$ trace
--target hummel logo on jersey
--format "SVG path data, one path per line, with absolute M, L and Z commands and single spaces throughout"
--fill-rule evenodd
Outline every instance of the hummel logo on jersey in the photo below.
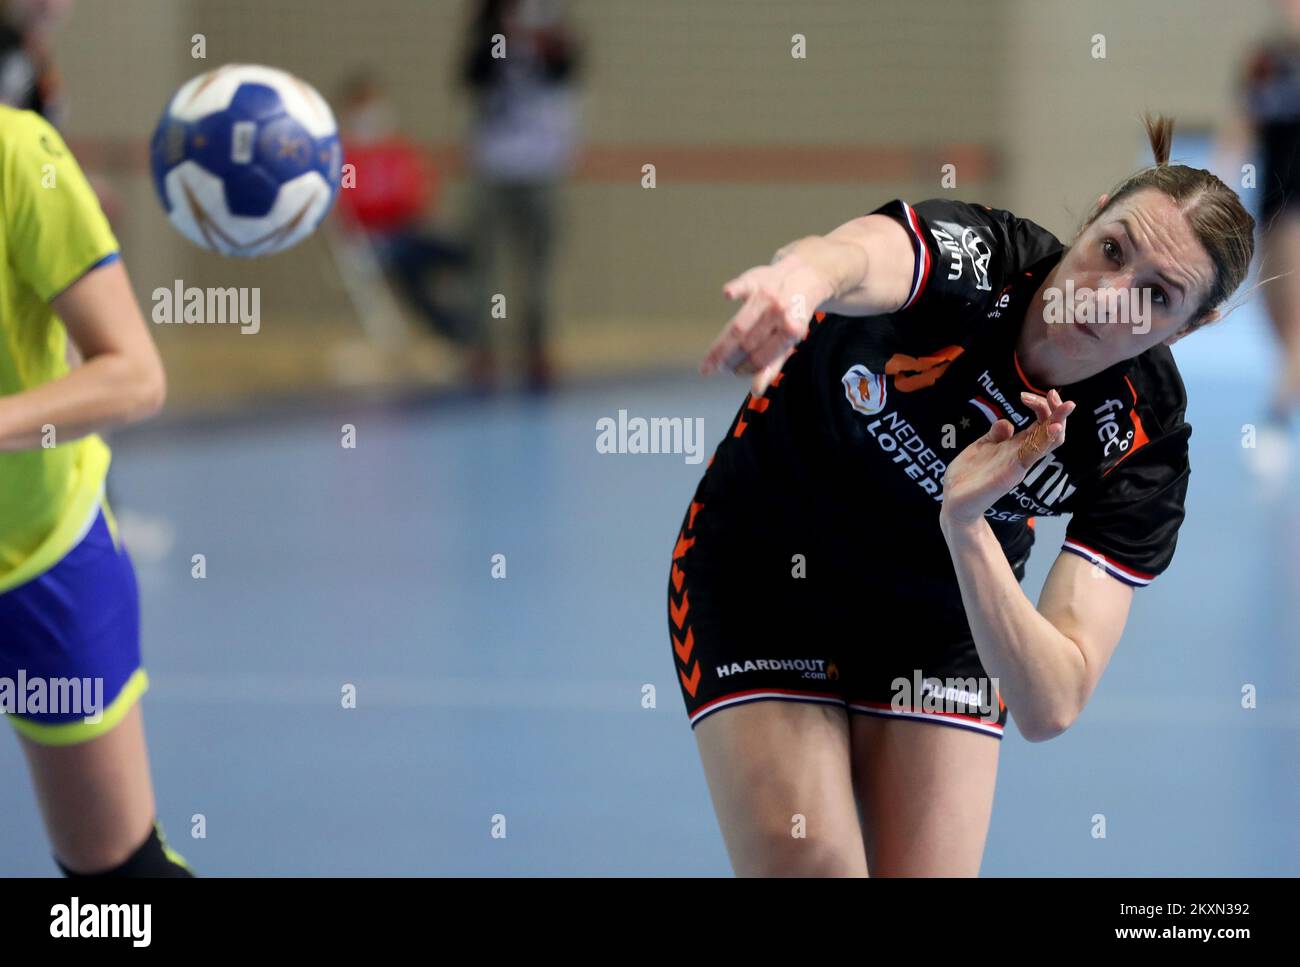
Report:
M 978 382 L 983 386 L 988 393 L 990 398 L 1001 406 L 1007 416 L 1016 426 L 1023 427 L 1030 421 L 1030 415 L 1018 413 L 1010 402 L 993 383 L 990 375 L 986 369 L 978 378 Z

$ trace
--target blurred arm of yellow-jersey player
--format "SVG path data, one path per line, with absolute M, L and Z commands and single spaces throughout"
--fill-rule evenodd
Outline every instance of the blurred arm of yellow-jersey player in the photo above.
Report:
M 51 436 L 58 445 L 108 427 L 147 418 L 161 407 L 166 391 L 162 364 L 120 258 L 116 258 L 117 243 L 77 163 L 55 131 L 33 114 L 6 110 L 0 140 L 0 207 L 3 211 L 3 249 L 9 257 L 0 263 L 0 289 L 8 318 L 0 321 L 19 366 L 9 368 L 0 402 L 0 451 L 50 446 Z M 82 363 L 69 371 L 53 348 L 61 345 L 60 322 Z
M 165 396 L 165 378 L 162 364 L 129 282 L 123 263 L 119 259 L 87 273 L 49 303 L 64 325 L 83 362 L 63 376 L 27 390 L 0 399 L 0 449 L 11 450 L 42 446 L 44 427 L 53 425 L 58 442 L 73 439 L 108 427 L 145 419 L 160 410 Z

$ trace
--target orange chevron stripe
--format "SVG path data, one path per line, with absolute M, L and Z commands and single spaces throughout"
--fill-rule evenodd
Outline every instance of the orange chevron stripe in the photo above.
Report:
M 747 405 L 747 409 L 763 412 L 767 409 L 770 404 L 770 400 L 764 397 L 750 398 Z
M 684 574 L 678 567 L 674 560 L 671 571 L 671 576 L 672 582 L 676 591 L 681 592 Z
M 773 379 L 770 384 L 771 387 L 779 386 L 784 377 L 784 372 L 779 372 Z
M 680 642 L 674 637 L 673 639 L 674 649 L 679 659 L 683 665 L 689 664 L 694 645 L 693 634 L 693 629 L 687 629 L 686 636 L 684 642 Z
M 690 678 L 679 668 L 679 676 L 683 685 L 690 696 L 694 699 L 701 677 L 701 670 L 697 661 L 694 666 L 694 670 Z
M 732 436 L 739 438 L 748 426 L 743 417 L 739 419 L 735 430 Z
M 684 624 L 689 608 L 689 590 L 683 594 L 681 605 L 677 605 L 669 600 L 670 617 L 679 630 L 683 628 Z
M 674 549 L 673 559 L 675 561 L 683 556 L 695 542 L 695 537 L 686 538 L 683 531 L 679 536 L 677 543 Z
M 688 529 L 693 529 L 696 515 L 705 506 L 701 503 L 692 501 L 690 508 L 690 513 L 687 526 Z

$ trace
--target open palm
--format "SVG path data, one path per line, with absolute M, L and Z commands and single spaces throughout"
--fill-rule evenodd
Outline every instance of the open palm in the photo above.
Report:
M 1031 393 L 1022 393 L 1022 399 L 1034 412 L 1037 418 L 1029 427 L 1017 433 L 1012 423 L 1005 419 L 998 419 L 985 435 L 967 446 L 949 465 L 944 477 L 943 512 L 951 517 L 969 521 L 978 520 L 998 500 L 1018 484 L 1037 461 L 1064 443 L 1066 420 L 1075 407 L 1075 402 L 1064 402 L 1054 388 L 1046 397 Z

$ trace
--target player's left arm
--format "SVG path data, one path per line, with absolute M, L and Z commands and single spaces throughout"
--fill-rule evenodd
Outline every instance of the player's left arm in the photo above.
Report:
M 1075 407 L 1052 389 L 1046 397 L 1024 392 L 1022 399 L 1039 417 L 1031 426 L 1017 433 L 1008 419 L 997 420 L 985 436 L 973 442 L 954 459 L 945 473 L 940 525 L 951 556 L 968 622 L 982 663 L 1023 735 L 1031 741 L 1044 741 L 1062 733 L 1075 721 L 1089 698 L 1123 632 L 1132 599 L 1131 587 L 1076 553 L 1064 550 L 1055 562 L 1036 608 L 1024 593 L 985 515 L 994 502 L 1020 482 L 1029 468 L 1064 442 L 1068 417 Z
M 1061 692 L 1067 703 L 1059 724 L 1062 730 L 1074 721 L 1089 701 L 1121 639 L 1133 601 L 1134 588 L 1109 575 L 1100 565 L 1071 552 L 1063 551 L 1058 554 L 1040 593 L 1037 611 L 1078 650 L 1082 664 L 1074 668 L 1075 674 Z
M 0 397 L 0 450 L 29 449 L 49 444 L 48 426 L 54 428 L 54 443 L 60 443 L 116 425 L 142 420 L 156 413 L 165 399 L 164 369 L 120 258 L 87 272 L 49 301 L 84 362 L 62 377 L 12 395 Z
M 965 611 L 980 658 L 1023 736 L 1030 741 L 1046 741 L 1062 733 L 1075 721 L 1094 690 L 1122 634 L 1131 604 L 1133 589 L 1106 574 L 1099 575 L 1092 564 L 1078 555 L 1063 551 L 1053 565 L 1036 608 L 1020 586 L 998 540 L 984 519 L 962 520 L 941 514 L 940 520 L 956 572 Z

